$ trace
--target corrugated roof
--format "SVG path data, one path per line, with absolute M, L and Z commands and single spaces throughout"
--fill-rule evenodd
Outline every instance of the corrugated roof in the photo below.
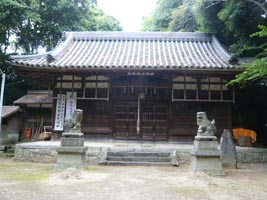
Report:
M 202 68 L 227 69 L 235 68 L 229 62 L 231 56 L 222 46 L 213 34 L 195 33 L 159 32 L 141 32 L 137 33 L 117 32 L 65 32 L 64 41 L 56 48 L 53 51 L 43 54 L 24 56 L 13 56 L 13 60 L 12 65 L 17 65 L 26 67 L 45 68 L 61 68 L 70 69 L 83 68 L 87 69 L 98 68 L 129 68 L 133 69 L 137 68 L 168 69 L 178 68 L 185 69 L 198 69 Z
M 2 117 L 3 119 L 8 117 L 13 114 L 19 111 L 20 109 L 20 107 L 18 106 L 3 106 L 2 109 Z
M 52 99 L 53 98 L 49 97 L 49 92 L 47 91 L 28 91 L 28 93 L 24 96 L 20 98 L 13 102 L 15 105 L 24 104 L 50 104 L 52 103 Z

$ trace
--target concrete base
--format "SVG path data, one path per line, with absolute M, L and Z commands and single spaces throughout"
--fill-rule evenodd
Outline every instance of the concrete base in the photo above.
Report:
M 200 152 L 193 152 L 192 155 L 191 171 L 195 173 L 201 171 L 211 175 L 221 175 L 219 176 L 225 175 L 224 171 L 222 167 L 222 162 L 220 158 L 220 152 L 218 151 L 211 151 L 213 152 L 207 151 L 202 151 Z
M 196 172 L 201 171 L 211 175 L 225 175 L 224 171 L 222 167 L 222 162 L 220 158 L 221 154 L 219 150 L 218 149 L 218 143 L 215 136 L 209 136 L 205 137 L 201 136 L 202 137 L 195 137 L 194 145 L 194 149 L 191 153 L 192 157 L 191 170 L 192 172 Z
M 57 149 L 58 153 L 56 165 L 56 170 L 60 170 L 72 167 L 79 169 L 85 169 L 87 165 L 86 158 L 86 152 L 88 148 L 86 147 L 61 147 Z
M 57 158 L 56 167 L 54 167 L 58 170 L 67 169 L 65 168 L 73 167 L 79 169 L 83 169 L 87 166 L 86 159 L 86 152 L 88 148 L 89 147 L 84 147 L 84 142 L 83 133 L 79 133 L 73 132 L 75 133 L 69 132 L 65 132 L 61 135 L 63 135 L 61 139 L 61 145 L 57 150 L 58 154 Z

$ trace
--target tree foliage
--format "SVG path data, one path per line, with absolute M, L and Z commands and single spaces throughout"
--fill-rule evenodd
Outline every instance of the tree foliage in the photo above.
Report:
M 194 7 L 187 4 L 182 4 L 174 11 L 173 12 L 171 19 L 168 25 L 168 30 L 175 31 L 187 31 L 192 32 L 198 29 L 198 25 L 196 20 L 196 16 L 194 14 Z
M 267 49 L 265 49 L 264 52 L 265 56 L 262 58 L 257 58 L 250 63 L 249 64 L 245 64 L 243 65 L 244 69 L 244 72 L 236 76 L 236 78 L 229 83 L 230 85 L 237 84 L 241 84 L 239 85 L 244 86 L 248 83 L 255 83 L 267 86 Z M 261 30 L 251 35 L 252 37 L 256 37 L 267 38 L 267 27 L 262 25 L 259 25 L 259 29 Z
M 118 21 L 114 17 L 107 15 L 97 7 L 97 0 L 1 0 L 0 7 L 0 68 L 6 75 L 6 87 L 4 103 L 10 104 L 15 99 L 23 95 L 32 85 L 18 77 L 16 75 L 9 67 L 7 62 L 9 58 L 8 53 L 13 52 L 18 52 L 26 54 L 30 54 L 37 53 L 38 48 L 42 47 L 49 51 L 55 47 L 62 36 L 62 32 L 67 31 L 105 31 L 109 31 L 113 30 L 120 31 L 122 29 Z
M 172 13 L 181 5 L 182 5 L 183 0 L 158 0 L 157 5 L 151 16 L 148 17 L 144 19 L 142 26 L 142 30 L 145 31 L 164 31 L 169 28 L 168 27 L 169 24 L 172 19 Z
M 253 80 L 258 78 L 262 79 L 264 76 L 266 65 L 266 51 L 263 50 L 267 48 L 266 31 L 267 33 L 267 18 L 264 18 L 267 13 L 267 3 L 263 0 L 212 0 L 208 1 L 196 0 L 187 0 L 179 1 L 169 0 L 165 2 L 159 1 L 155 10 L 152 15 L 146 18 L 143 24 L 143 29 L 147 31 L 197 31 L 215 33 L 221 42 L 228 46 L 232 53 L 239 57 L 250 57 L 261 58 L 252 62 L 251 65 L 245 65 L 246 72 L 237 77 L 235 83 L 239 82 L 243 84 L 244 82 Z M 258 26 L 261 30 L 258 32 Z
M 96 0 L 17 0 L 2 0 L 0 7 L 0 20 L 1 24 L 0 33 L 0 40 L 3 54 L 5 53 L 10 45 L 13 45 L 13 48 L 18 49 L 27 54 L 36 53 L 38 48 L 42 46 L 49 50 L 53 48 L 61 37 L 63 31 L 99 30 L 121 30 L 119 23 L 115 18 L 107 15 L 102 11 L 96 7 Z M 10 44 L 11 40 L 14 44 Z

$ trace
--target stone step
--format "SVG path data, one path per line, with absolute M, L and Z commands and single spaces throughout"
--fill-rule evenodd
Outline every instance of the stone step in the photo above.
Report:
M 162 165 L 171 165 L 171 159 L 170 152 L 164 151 L 163 152 L 150 150 L 151 149 L 141 150 L 133 149 L 129 150 L 121 149 L 122 150 L 114 149 L 109 149 L 107 153 L 106 160 L 101 164 L 114 165 L 122 165 L 141 166 Z
M 171 158 L 169 157 L 124 157 L 112 156 L 108 156 L 107 159 L 107 161 L 115 161 L 132 162 L 170 162 L 171 160 Z
M 8 158 L 14 157 L 16 155 L 13 153 L 4 153 L 5 157 Z
M 105 163 L 106 165 L 121 166 L 169 166 L 172 164 L 169 162 L 133 162 L 117 161 L 106 161 Z
M 15 151 L 15 149 L 11 148 L 9 150 L 8 148 L 6 152 L 9 153 L 14 153 Z
M 10 149 L 6 149 L 8 150 L 4 153 L 5 157 L 10 157 L 8 158 L 13 157 L 15 156 L 15 149 L 11 148 L 8 148 Z
M 168 157 L 170 156 L 170 152 L 143 152 L 127 151 L 108 151 L 107 156 L 111 156 L 124 157 Z

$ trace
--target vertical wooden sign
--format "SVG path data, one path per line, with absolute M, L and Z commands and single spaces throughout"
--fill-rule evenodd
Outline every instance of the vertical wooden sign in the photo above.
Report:
M 67 92 L 66 95 L 66 114 L 65 118 L 68 119 L 70 119 L 72 117 L 73 113 L 77 106 L 77 92 Z
M 65 103 L 66 95 L 64 94 L 58 94 L 57 97 L 56 112 L 55 119 L 55 123 L 54 130 L 61 131 L 63 131 L 64 126 L 65 110 Z

